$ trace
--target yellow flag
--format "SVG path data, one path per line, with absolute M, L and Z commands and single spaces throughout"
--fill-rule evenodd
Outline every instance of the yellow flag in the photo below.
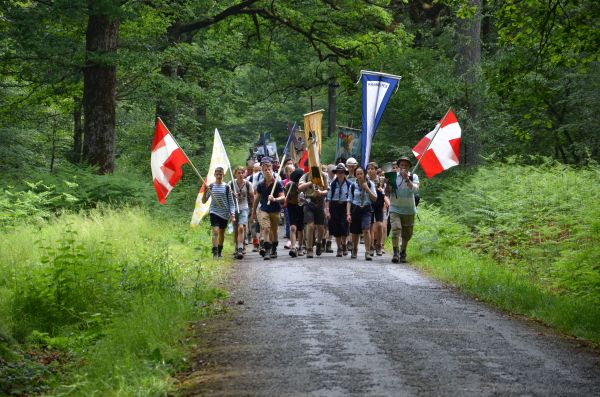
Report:
M 217 129 L 215 130 L 212 155 L 208 173 L 206 180 L 205 179 L 207 185 L 202 186 L 197 198 L 191 221 L 191 226 L 196 227 L 204 216 L 209 212 L 210 206 L 212 199 L 210 195 L 206 203 L 202 203 L 202 197 L 205 189 L 207 189 L 210 184 L 215 182 L 214 172 L 217 167 L 222 167 L 224 170 L 224 174 L 226 174 L 229 168 L 229 160 L 219 133 Z
M 322 109 L 304 115 L 304 123 L 305 137 L 309 156 L 308 157 L 311 176 L 311 180 L 316 184 L 320 186 L 324 186 L 321 173 L 320 155 L 322 136 L 322 119 L 324 110 Z

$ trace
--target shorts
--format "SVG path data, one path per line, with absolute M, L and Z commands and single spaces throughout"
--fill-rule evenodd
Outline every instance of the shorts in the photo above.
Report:
M 258 210 L 258 214 L 257 216 L 260 227 L 261 232 L 264 232 L 265 230 L 269 230 L 271 237 L 271 241 L 277 241 L 277 228 L 279 225 L 279 211 L 275 212 L 266 212 L 262 210 Z M 266 236 L 262 236 L 267 240 Z
M 351 217 L 352 221 L 350 227 L 350 232 L 353 234 L 361 234 L 363 230 L 369 230 L 371 225 L 372 207 L 369 205 L 362 207 L 356 205 L 352 205 L 351 212 Z
M 237 212 L 235 217 L 236 219 L 236 223 L 239 225 L 248 225 L 249 209 L 242 209 L 238 212 Z
M 303 207 L 304 219 L 304 223 L 307 224 L 313 223 L 316 225 L 324 225 L 325 223 L 324 202 L 318 203 L 310 202 L 306 201 Z
M 402 240 L 408 241 L 412 236 L 413 232 L 415 215 L 403 215 L 392 212 L 390 214 L 390 221 L 392 232 L 392 236 L 395 237 L 401 236 Z
M 212 227 L 219 227 L 220 229 L 224 229 L 226 228 L 228 223 L 228 219 L 224 219 L 217 215 L 213 213 L 210 213 L 210 223 Z
M 373 210 L 371 222 L 383 222 L 384 218 L 384 210 L 383 206 L 375 205 L 374 207 L 373 205 Z
M 343 202 L 331 201 L 329 205 L 330 213 L 331 217 L 328 223 L 328 227 L 330 235 L 337 237 L 343 237 L 348 236 L 349 232 L 349 226 L 347 220 L 347 202 Z
M 287 207 L 290 225 L 296 226 L 297 231 L 303 231 L 304 227 L 304 219 L 303 206 L 299 206 L 298 204 L 292 204 L 288 203 Z

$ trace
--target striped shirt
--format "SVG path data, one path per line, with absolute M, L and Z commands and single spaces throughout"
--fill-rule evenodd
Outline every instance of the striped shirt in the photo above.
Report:
M 396 213 L 402 215 L 413 215 L 417 213 L 414 197 L 414 194 L 418 192 L 419 184 L 419 177 L 415 174 L 411 174 L 413 178 L 412 182 L 413 184 L 413 188 L 409 189 L 406 182 L 399 175 L 396 179 L 396 193 L 392 192 L 390 195 L 390 212 Z
M 231 215 L 235 215 L 235 204 L 231 193 L 231 189 L 224 183 L 219 184 L 214 183 L 209 186 L 211 192 L 210 196 L 214 199 L 211 200 L 210 213 L 218 216 L 223 219 L 229 219 Z M 218 200 L 219 205 L 215 200 Z
M 350 189 L 350 193 L 347 201 L 353 204 L 361 207 L 372 204 L 371 198 L 368 193 L 362 189 L 358 182 L 355 182 Z M 371 181 L 367 181 L 369 188 L 373 194 L 376 194 L 375 184 Z

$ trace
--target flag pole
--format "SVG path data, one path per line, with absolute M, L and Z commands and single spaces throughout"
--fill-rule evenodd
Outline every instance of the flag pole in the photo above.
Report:
M 200 179 L 203 185 L 204 184 L 208 189 L 208 185 L 206 183 L 206 182 L 195 166 L 193 164 L 190 159 L 187 155 L 183 150 L 166 125 L 159 116 L 157 118 L 165 128 L 173 140 L 177 145 L 181 151 L 184 155 L 188 162 Z M 211 192 L 209 188 L 210 194 L 214 198 L 216 202 L 219 207 L 223 207 L 222 206 L 218 199 L 212 195 L 212 190 Z
M 445 120 L 450 112 L 451 112 L 452 108 L 450 107 L 439 123 L 437 123 L 435 128 L 434 130 L 434 134 L 432 138 L 423 152 L 419 158 L 416 164 L 411 173 L 413 173 L 413 174 L 420 164 L 421 161 L 424 156 L 435 138 Z
M 232 168 L 228 157 L 225 150 L 226 160 L 227 158 L 227 163 L 230 173 L 230 175 L 232 179 L 232 186 L 235 194 L 235 187 L 236 183 L 233 175 Z M 239 214 L 240 211 L 239 208 L 239 204 L 236 196 L 234 196 L 234 201 L 236 206 L 236 210 Z M 223 144 L 219 133 L 219 137 L 224 149 L 224 144 Z M 214 130 L 218 133 L 218 128 Z

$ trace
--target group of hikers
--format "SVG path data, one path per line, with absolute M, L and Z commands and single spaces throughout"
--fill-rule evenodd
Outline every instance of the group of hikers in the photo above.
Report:
M 391 230 L 393 250 L 392 263 L 406 263 L 406 250 L 413 233 L 414 222 L 417 211 L 415 197 L 419 188 L 419 177 L 409 172 L 411 161 L 408 157 L 402 157 L 392 164 L 393 178 L 386 178 L 382 169 L 374 162 L 368 163 L 366 171 L 353 157 L 322 167 L 320 179 L 317 172 L 304 170 L 290 160 L 280 165 L 270 157 L 264 155 L 258 163 L 249 158 L 246 167 L 239 166 L 234 169 L 234 180 L 225 184 L 223 168 L 216 168 L 214 174 L 216 181 L 206 188 L 201 201 L 206 202 L 211 195 L 210 215 L 213 243 L 212 253 L 214 258 L 221 258 L 228 221 L 233 222 L 234 257 L 241 260 L 246 252 L 246 243 L 252 242 L 254 252 L 259 252 L 266 261 L 278 257 L 278 230 L 282 213 L 285 220 L 287 242 L 285 246 L 291 257 L 311 257 L 333 252 L 333 239 L 337 247 L 336 256 L 357 258 L 361 235 L 365 246 L 365 260 L 371 261 L 375 255 L 380 256 L 384 254 L 384 241 Z

